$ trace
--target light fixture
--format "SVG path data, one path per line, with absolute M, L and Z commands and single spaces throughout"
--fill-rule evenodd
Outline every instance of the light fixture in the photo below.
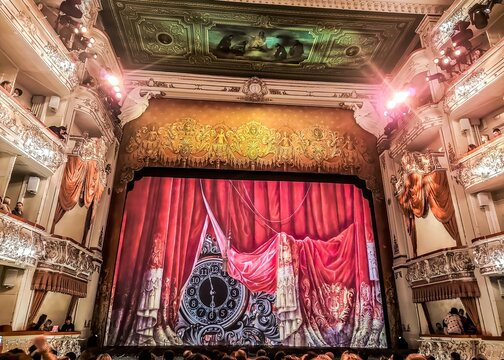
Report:
M 61 3 L 59 7 L 59 10 L 63 13 L 74 18 L 80 19 L 83 15 L 83 13 L 76 5 L 76 1 L 74 0 L 66 0 Z
M 488 25 L 489 15 L 489 11 L 490 13 L 488 6 L 486 6 L 482 4 L 476 4 L 470 8 L 468 13 L 472 24 L 478 29 L 482 29 L 484 28 Z
M 114 86 L 113 89 L 116 93 L 120 92 L 120 87 L 118 86 Z
M 470 29 L 465 29 L 455 33 L 451 38 L 452 43 L 453 47 L 456 47 L 462 43 L 468 41 L 472 38 L 474 34 L 472 30 Z
M 121 99 L 122 98 L 122 94 L 119 92 L 115 94 L 115 95 L 117 99 Z
M 446 80 L 446 78 L 444 74 L 440 73 L 436 73 L 436 74 L 426 76 L 426 81 L 429 81 L 438 80 L 438 82 L 445 82 Z
M 440 58 L 435 58 L 434 61 L 435 64 L 438 64 L 440 60 L 438 59 Z
M 118 86 L 119 84 L 119 80 L 116 76 L 108 74 L 106 77 L 107 81 L 113 86 Z

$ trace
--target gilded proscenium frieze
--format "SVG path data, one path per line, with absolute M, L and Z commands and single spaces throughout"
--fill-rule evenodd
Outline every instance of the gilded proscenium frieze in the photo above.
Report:
M 504 174 L 504 135 L 488 143 L 483 145 L 473 153 L 470 154 L 462 158 L 453 166 L 457 172 L 457 180 L 465 189 L 470 191 L 479 185 L 484 187 L 484 183 Z
M 69 92 L 73 90 L 78 83 L 77 70 L 77 65 L 70 56 L 67 50 L 59 39 L 49 23 L 41 13 L 34 1 L 24 0 L 4 0 L 0 2 L 0 15 L 3 14 L 5 19 L 15 28 L 25 41 L 27 45 L 37 53 L 42 61 L 56 77 L 65 87 Z
M 0 91 L 0 136 L 20 151 L 33 160 L 46 168 L 53 174 L 66 158 L 63 143 L 54 136 L 32 114 L 4 92 Z
M 378 78 L 368 64 L 372 63 L 384 73 L 391 71 L 395 62 L 414 36 L 414 30 L 420 19 L 418 15 L 408 14 L 364 13 L 360 12 L 263 6 L 260 11 L 247 4 L 216 2 L 204 2 L 192 0 L 168 3 L 164 1 L 136 2 L 129 0 L 116 1 L 108 0 L 104 2 L 107 30 L 112 34 L 114 43 L 125 68 L 220 75 L 248 76 L 252 74 L 263 77 L 348 82 L 377 82 Z
M 155 124 L 144 126 L 138 129 L 127 139 L 119 182 L 117 189 L 122 190 L 129 181 L 133 180 L 134 172 L 145 167 L 171 167 L 226 168 L 258 170 L 320 172 L 356 175 L 365 180 L 369 189 L 377 193 L 381 193 L 378 181 L 374 176 L 375 160 L 368 154 L 365 141 L 353 135 L 340 133 L 323 126 L 314 126 L 298 130 L 288 128 L 272 129 L 257 121 L 251 121 L 234 128 L 223 124 L 215 125 L 203 124 L 192 118 L 184 118 L 175 122 L 161 126 Z
M 482 275 L 500 275 L 504 274 L 504 234 L 499 234 L 492 236 L 488 236 L 480 240 L 474 241 L 472 245 L 472 249 L 475 265 L 479 268 Z
M 433 283 L 456 279 L 469 278 L 474 279 L 474 265 L 471 259 L 468 248 L 456 248 L 458 249 L 443 250 L 436 253 L 416 258 L 407 262 L 407 270 L 406 279 L 412 287 L 429 283 Z

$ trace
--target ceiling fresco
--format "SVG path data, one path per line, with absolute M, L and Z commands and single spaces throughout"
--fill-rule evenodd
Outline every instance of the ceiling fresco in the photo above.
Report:
M 381 81 L 379 74 L 386 74 L 391 71 L 411 43 L 421 16 L 412 14 L 396 14 L 256 5 L 208 1 L 142 0 L 104 0 L 103 20 L 124 68 L 232 76 L 254 76 L 274 78 L 322 81 L 376 83 Z

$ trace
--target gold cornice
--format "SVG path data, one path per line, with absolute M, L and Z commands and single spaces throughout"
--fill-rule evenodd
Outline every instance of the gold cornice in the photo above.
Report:
M 351 133 L 341 133 L 320 125 L 315 125 L 296 130 L 286 127 L 277 129 L 269 127 L 258 121 L 250 121 L 234 127 L 223 124 L 210 125 L 202 123 L 192 118 L 186 117 L 171 123 L 161 125 L 153 123 L 138 127 L 123 139 L 123 150 L 119 164 L 119 174 L 115 188 L 117 192 L 123 191 L 128 182 L 133 180 L 135 171 L 148 167 L 204 168 L 223 169 L 234 169 L 268 171 L 328 173 L 346 175 L 355 175 L 366 182 L 366 186 L 379 198 L 383 198 L 383 189 L 381 185 L 377 159 L 369 154 L 365 141 Z

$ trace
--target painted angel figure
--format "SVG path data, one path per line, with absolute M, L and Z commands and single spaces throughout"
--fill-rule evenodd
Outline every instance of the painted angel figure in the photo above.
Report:
M 121 113 L 118 117 L 121 122 L 121 126 L 123 126 L 129 122 L 138 118 L 145 112 L 149 105 L 149 100 L 154 96 L 158 95 L 162 95 L 162 91 L 146 91 L 141 89 L 141 87 L 136 87 L 130 91 L 125 99 L 121 108 Z

